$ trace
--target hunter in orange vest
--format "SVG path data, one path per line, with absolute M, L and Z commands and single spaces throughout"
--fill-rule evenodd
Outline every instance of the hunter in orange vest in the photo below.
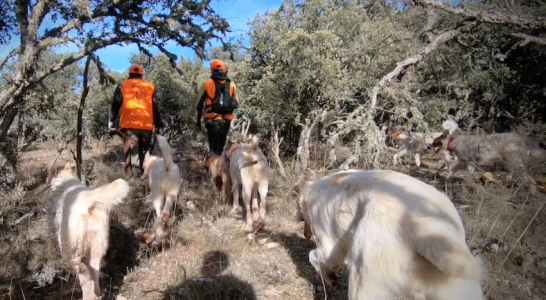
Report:
M 201 129 L 201 118 L 204 117 L 205 125 L 207 129 L 207 134 L 209 147 L 209 151 L 217 155 L 221 155 L 224 147 L 233 117 L 233 112 L 238 108 L 238 104 L 236 96 L 236 87 L 227 75 L 227 70 L 224 64 L 221 60 L 213 60 L 210 65 L 211 71 L 211 77 L 205 80 L 198 94 L 198 98 L 196 128 L 199 132 Z
M 116 130 L 113 122 L 119 113 L 120 117 L 119 126 L 123 137 L 124 145 L 125 167 L 125 173 L 132 176 L 132 170 L 131 165 L 135 165 L 139 167 L 142 173 L 144 156 L 146 151 L 151 151 L 150 145 L 153 129 L 157 130 L 163 127 L 158 108 L 154 100 L 155 94 L 155 87 L 153 83 L 143 80 L 144 69 L 138 65 L 132 65 L 129 70 L 129 78 L 121 82 L 116 89 L 114 95 L 109 113 L 108 124 L 109 131 L 111 132 Z

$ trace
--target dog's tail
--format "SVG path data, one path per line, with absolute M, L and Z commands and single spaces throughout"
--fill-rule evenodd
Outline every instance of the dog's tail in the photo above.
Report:
M 445 227 L 432 224 L 421 224 L 421 229 L 409 231 L 406 231 L 414 250 L 446 274 L 463 279 L 480 282 L 482 274 L 482 260 L 478 257 L 474 257 L 464 242 L 461 242 L 460 238 L 456 236 L 456 232 Z
M 242 151 L 242 154 L 244 158 L 246 161 L 247 162 L 251 164 L 255 164 L 258 163 L 259 159 L 260 159 L 257 153 L 252 152 L 248 152 Z
M 257 135 L 253 135 L 251 138 L 251 143 L 250 143 L 254 150 L 258 150 L 259 140 L 258 136 Z
M 130 187 L 128 182 L 122 179 L 117 179 L 111 183 L 94 189 L 95 190 L 90 191 L 91 195 L 90 200 L 94 200 L 93 201 L 89 208 L 90 211 L 95 208 L 100 207 L 95 205 L 96 201 L 104 205 L 107 211 L 108 211 L 114 206 L 123 202 L 123 199 L 127 197 L 130 191 Z
M 448 119 L 442 123 L 442 126 L 444 130 L 448 130 L 450 135 L 452 135 L 453 134 L 455 130 L 459 128 L 458 124 L 453 120 Z
M 171 166 L 173 163 L 172 150 L 166 138 L 160 135 L 156 135 L 156 138 L 160 146 L 162 152 L 162 156 L 165 163 L 165 167 L 167 172 L 169 171 Z

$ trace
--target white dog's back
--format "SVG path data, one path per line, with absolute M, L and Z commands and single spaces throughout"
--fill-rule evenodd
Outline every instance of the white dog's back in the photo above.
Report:
M 232 214 L 239 210 L 239 194 L 241 191 L 246 210 L 246 225 L 243 231 L 250 232 L 254 231 L 254 224 L 264 224 L 266 211 L 269 179 L 269 167 L 268 162 L 263 154 L 258 148 L 258 138 L 253 135 L 251 144 L 240 144 L 230 140 L 226 142 L 223 155 L 229 159 L 231 183 L 232 183 L 233 201 L 233 205 Z M 260 203 L 258 203 L 258 197 L 251 196 L 255 189 L 259 195 Z
M 156 138 L 159 143 L 162 153 L 161 158 L 151 156 L 147 153 L 144 160 L 145 168 L 145 174 L 148 174 L 152 201 L 156 214 L 156 218 L 155 233 L 157 238 L 153 243 L 159 243 L 164 234 L 164 227 L 168 220 L 171 212 L 171 208 L 177 200 L 180 189 L 181 181 L 180 173 L 178 165 L 174 163 L 172 150 L 166 138 L 160 135 L 156 135 Z M 148 168 L 148 163 L 151 163 Z
M 105 254 L 108 247 L 109 214 L 112 207 L 122 202 L 123 198 L 127 197 L 130 191 L 129 184 L 122 179 L 118 179 L 106 185 L 90 190 L 71 174 L 68 164 L 63 171 L 48 177 L 47 182 L 51 185 L 52 193 L 49 204 L 49 221 L 50 229 L 61 252 L 62 256 L 71 260 L 73 269 L 77 273 L 82 290 L 82 295 L 84 300 L 96 299 L 101 293 L 99 282 L 99 276 L 100 262 Z M 87 262 L 83 264 L 83 258 L 88 258 Z
M 306 189 L 300 204 L 307 211 L 306 215 L 318 240 L 320 247 L 336 249 L 347 256 L 344 260 L 350 270 L 349 287 L 349 299 L 390 299 L 401 294 L 424 296 L 428 299 L 457 299 L 474 300 L 483 299 L 480 286 L 481 266 L 479 259 L 473 257 L 466 244 L 463 225 L 455 208 L 447 197 L 433 187 L 410 176 L 391 171 L 349 171 L 334 174 L 317 181 Z
M 58 244 L 62 252 L 75 250 L 85 252 L 89 250 L 88 243 L 92 242 L 105 252 L 100 255 L 105 255 L 108 239 L 108 233 L 109 213 L 112 207 L 118 204 L 122 203 L 122 199 L 128 196 L 130 189 L 129 184 L 122 179 L 118 179 L 113 182 L 91 190 L 74 178 L 61 187 L 62 189 L 54 191 L 50 204 L 50 211 L 53 215 L 51 219 L 52 223 L 52 228 L 57 235 Z M 85 236 L 91 234 L 95 236 L 92 240 L 86 241 Z
M 178 194 L 180 185 L 180 173 L 178 165 L 173 162 L 172 150 L 165 137 L 158 135 L 156 137 L 161 149 L 162 154 L 162 158 L 154 160 L 150 166 L 149 175 L 149 182 L 152 189 L 154 189 L 157 185 L 161 189 L 163 194 Z
M 268 180 L 269 174 L 269 167 L 268 163 L 266 159 L 260 151 L 246 150 L 241 150 L 234 153 L 230 160 L 230 175 L 238 182 L 242 182 L 242 176 L 246 180 L 251 180 L 255 182 L 257 181 Z

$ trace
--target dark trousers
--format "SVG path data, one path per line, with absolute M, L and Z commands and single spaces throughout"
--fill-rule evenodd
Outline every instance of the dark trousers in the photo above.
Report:
M 138 146 L 138 163 L 141 173 L 143 172 L 143 163 L 146 150 L 147 151 L 151 151 L 150 147 L 152 135 L 152 130 L 132 129 L 121 129 L 123 137 L 123 146 L 125 162 L 125 171 L 124 169 L 126 175 L 133 176 L 132 171 L 132 167 L 131 156 L 135 154 L 134 152 L 135 148 L 134 146 Z
M 221 155 L 230 129 L 230 125 L 231 121 L 229 120 L 224 119 L 220 120 L 214 120 L 206 123 L 207 134 L 209 146 L 209 151 L 216 155 Z

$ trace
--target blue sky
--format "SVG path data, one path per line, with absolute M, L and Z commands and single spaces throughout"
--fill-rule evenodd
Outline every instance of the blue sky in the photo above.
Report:
M 262 14 L 269 10 L 276 9 L 282 4 L 282 0 L 218 0 L 210 3 L 214 10 L 228 21 L 231 27 L 232 32 L 226 36 L 236 36 L 245 35 L 249 29 L 247 22 L 255 17 L 256 14 Z M 134 44 L 120 46 L 116 45 L 109 46 L 96 52 L 99 57 L 109 69 L 120 72 L 124 72 L 130 65 L 130 60 L 131 54 L 139 52 L 138 47 Z M 165 48 L 180 57 L 193 58 L 195 53 L 191 49 L 178 46 L 173 42 L 167 45 Z M 0 59 L 3 59 L 13 47 L 19 46 L 19 37 L 17 36 L 12 38 L 10 45 L 0 45 Z M 76 50 L 75 46 L 62 46 L 54 50 L 60 53 L 72 52 Z M 44 28 L 51 28 L 55 26 L 55 23 L 50 20 L 44 22 Z M 211 41 L 212 45 L 219 45 L 218 41 Z M 151 52 L 154 54 L 160 52 L 154 48 Z

